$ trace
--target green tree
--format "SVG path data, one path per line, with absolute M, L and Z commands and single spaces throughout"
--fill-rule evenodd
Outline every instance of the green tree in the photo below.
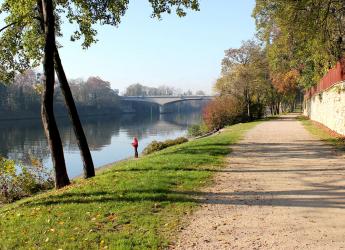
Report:
M 0 29 L 1 34 L 0 41 L 0 81 L 9 82 L 18 72 L 22 72 L 27 68 L 38 66 L 43 58 L 44 78 L 44 89 L 42 97 L 42 120 L 52 154 L 57 188 L 63 187 L 69 183 L 64 159 L 62 146 L 53 111 L 54 82 L 54 73 L 56 69 L 69 111 L 75 128 L 75 132 L 79 133 L 82 129 L 78 116 L 63 68 L 59 58 L 57 46 L 55 40 L 55 35 L 61 36 L 63 32 L 61 28 L 63 14 L 72 23 L 76 23 L 78 28 L 71 36 L 71 40 L 83 39 L 82 46 L 87 48 L 96 41 L 97 31 L 92 27 L 97 23 L 117 26 L 126 12 L 129 0 L 114 1 L 102 0 L 97 1 L 89 0 L 84 1 L 70 0 L 65 1 L 41 0 L 34 1 L 14 0 L 5 0 L 0 7 L 0 13 L 6 13 L 5 26 Z M 161 18 L 162 13 L 171 13 L 174 7 L 178 16 L 186 16 L 186 9 L 198 10 L 199 5 L 197 0 L 149 0 L 153 9 L 153 17 Z M 93 165 L 88 167 L 86 177 L 94 175 Z M 81 139 L 77 133 L 77 139 Z
M 300 0 L 296 1 L 292 0 L 257 0 L 253 15 L 255 17 L 259 38 L 266 43 L 270 67 L 271 71 L 276 74 L 285 74 L 296 69 L 299 73 L 298 83 L 304 87 L 308 87 L 316 84 L 323 75 L 339 60 L 343 57 L 345 50 L 345 45 L 344 41 L 345 33 L 345 6 L 343 0 Z

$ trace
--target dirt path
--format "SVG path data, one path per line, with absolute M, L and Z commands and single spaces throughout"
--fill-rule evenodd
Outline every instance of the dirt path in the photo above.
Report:
M 229 156 L 229 167 L 216 175 L 214 186 L 205 190 L 200 196 L 201 208 L 192 217 L 189 226 L 182 230 L 173 249 L 340 249 L 345 248 L 345 159 L 330 147 L 315 139 L 304 129 L 302 125 L 291 116 L 285 116 L 284 119 L 265 122 L 259 125 L 247 133 L 245 139 L 233 148 L 234 152 Z

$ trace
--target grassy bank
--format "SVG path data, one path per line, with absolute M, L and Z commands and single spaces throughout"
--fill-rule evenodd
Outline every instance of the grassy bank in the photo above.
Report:
M 300 115 L 297 119 L 301 121 L 304 127 L 313 135 L 324 142 L 334 146 L 338 149 L 344 151 L 345 151 L 345 142 L 344 137 L 339 135 L 322 125 L 314 122 L 306 117 Z
M 164 248 L 175 236 L 179 226 L 183 223 L 182 219 L 196 207 L 196 203 L 191 194 L 210 182 L 210 176 L 224 165 L 224 158 L 230 151 L 229 146 L 239 140 L 247 130 L 255 126 L 257 122 L 231 126 L 221 134 L 172 147 L 137 160 L 130 160 L 119 163 L 90 180 L 78 180 L 72 185 L 64 189 L 43 194 L 8 205 L 0 208 L 0 249 L 150 249 Z

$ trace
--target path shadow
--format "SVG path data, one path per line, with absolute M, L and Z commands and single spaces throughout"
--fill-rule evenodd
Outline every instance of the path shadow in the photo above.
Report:
M 187 202 L 196 202 L 200 204 L 238 205 L 249 206 L 293 207 L 333 208 L 345 209 L 345 187 L 340 185 L 335 186 L 327 184 L 322 185 L 315 183 L 315 188 L 313 184 L 309 185 L 309 189 L 301 189 L 279 190 L 265 191 L 257 190 L 226 192 L 206 192 L 184 191 L 173 190 L 161 188 L 144 189 L 120 190 L 112 192 L 102 191 L 79 192 L 71 193 L 65 193 L 47 198 L 43 200 L 25 202 L 24 206 L 48 206 L 66 204 L 79 204 L 102 203 L 115 202 L 113 203 L 130 202 L 143 202 L 147 201 L 176 203 Z

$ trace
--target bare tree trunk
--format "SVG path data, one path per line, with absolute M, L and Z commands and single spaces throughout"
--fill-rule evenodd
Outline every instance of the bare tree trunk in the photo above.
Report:
M 70 182 L 67 173 L 64 156 L 62 144 L 54 115 L 53 107 L 54 87 L 55 80 L 54 71 L 54 59 L 55 37 L 54 25 L 55 25 L 52 0 L 42 0 L 42 10 L 44 22 L 45 43 L 44 52 L 43 69 L 44 67 L 45 84 L 42 96 L 41 112 L 43 125 L 50 149 L 55 173 L 55 188 L 61 188 L 70 184 Z
M 91 155 L 87 141 L 77 110 L 67 79 L 61 61 L 57 47 L 55 46 L 55 54 L 54 52 L 55 67 L 62 91 L 69 114 L 70 118 L 72 122 L 77 141 L 80 151 L 83 162 L 84 178 L 89 178 L 95 176 L 95 173 L 93 161 Z

